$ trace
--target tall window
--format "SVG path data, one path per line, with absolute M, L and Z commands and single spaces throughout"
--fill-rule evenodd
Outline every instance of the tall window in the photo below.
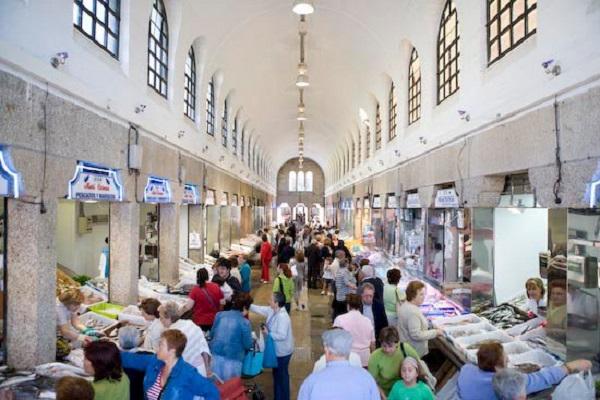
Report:
M 437 51 L 438 59 L 437 79 L 438 85 L 438 104 L 439 104 L 457 91 L 459 87 L 458 80 L 459 71 L 458 64 L 459 55 L 458 44 L 459 39 L 458 22 L 456 8 L 452 0 L 447 0 L 441 19 L 440 26 Z
M 420 62 L 418 54 L 415 48 L 413 48 L 409 65 L 409 83 L 408 115 L 408 123 L 409 125 L 420 119 L 421 115 L 421 83 Z
M 488 0 L 488 22 L 487 26 L 488 38 L 488 62 L 491 64 L 502 57 L 508 52 L 523 42 L 529 37 L 536 33 L 537 25 L 537 0 Z
M 347 149 L 347 167 L 347 171 L 348 173 L 351 169 L 351 161 L 350 146 L 348 146 Z
M 168 67 L 168 28 L 166 11 L 162 0 L 154 0 L 149 24 L 148 55 L 148 85 L 163 97 L 167 97 Z
M 222 145 L 227 148 L 228 140 L 228 113 L 229 103 L 227 97 L 224 102 L 224 104 L 222 116 Z
M 360 165 L 362 158 L 362 138 L 359 131 L 359 133 L 357 143 L 358 146 L 357 151 L 357 166 Z
M 232 144 L 232 151 L 234 155 L 237 155 L 237 147 L 238 143 L 237 139 L 238 131 L 238 120 L 237 116 L 234 120 L 234 124 L 233 127 L 231 140 Z
M 397 101 L 395 93 L 395 86 L 392 81 L 390 89 L 388 102 L 389 120 L 389 141 L 393 140 L 396 136 L 396 129 L 397 121 L 396 123 L 397 111 Z
M 366 153 L 365 159 L 366 159 L 370 158 L 371 154 L 371 133 L 370 126 L 371 125 L 367 124 L 364 126 L 366 127 L 365 132 L 366 143 L 365 147 Z
M 313 190 L 313 173 L 312 171 L 308 171 L 305 175 L 305 191 L 312 192 Z
M 102 48 L 114 57 L 118 59 L 119 45 L 120 5 L 120 0 L 74 0 L 73 7 L 73 23 L 76 28 Z
M 353 140 L 351 145 L 352 149 L 351 151 L 352 153 L 352 159 L 351 164 L 352 168 L 355 168 L 356 166 L 356 150 L 355 141 Z
M 297 190 L 300 192 L 305 191 L 305 178 L 304 173 L 303 171 L 299 171 L 297 174 Z
M 382 124 L 380 110 L 380 106 L 379 101 L 376 106 L 375 135 L 375 149 L 378 150 L 381 148 L 382 144 Z
M 243 129 L 241 133 L 240 147 L 241 159 L 242 163 L 244 160 L 245 142 L 245 129 Z
M 250 142 L 251 142 L 251 138 L 249 138 L 248 143 L 248 148 L 247 163 L 249 168 L 251 167 L 252 153 L 252 148 Z
M 207 134 L 214 136 L 215 130 L 215 104 L 214 81 L 214 77 L 212 77 L 208 84 L 206 99 L 207 105 Z
M 193 47 L 191 46 L 187 56 L 185 67 L 184 78 L 184 114 L 193 121 L 195 118 L 195 109 L 196 81 L 196 72 L 195 59 Z

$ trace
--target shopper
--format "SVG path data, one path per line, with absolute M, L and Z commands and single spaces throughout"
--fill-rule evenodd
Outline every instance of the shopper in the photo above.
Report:
M 83 365 L 86 373 L 94 377 L 93 386 L 95 394 L 94 400 L 130 400 L 130 386 L 128 376 L 123 372 L 119 350 L 114 342 L 106 341 L 95 341 L 84 347 L 84 361 Z
M 241 284 L 239 280 L 235 277 L 231 275 L 231 261 L 225 258 L 221 257 L 217 260 L 216 269 L 217 275 L 221 277 L 231 288 L 235 292 L 241 290 Z M 214 282 L 214 276 L 213 279 Z
M 211 330 L 216 314 L 221 310 L 221 301 L 225 298 L 218 284 L 209 281 L 208 272 L 204 267 L 197 270 L 197 285 L 193 287 L 185 304 L 182 311 L 184 313 L 190 309 L 193 311 L 192 316 L 193 322 L 206 332 Z
M 333 325 L 341 328 L 349 332 L 353 339 L 352 350 L 361 356 L 361 362 L 363 367 L 367 367 L 371 352 L 375 350 L 375 337 L 374 328 L 370 320 L 366 317 L 362 315 L 360 311 L 362 304 L 360 296 L 353 294 L 347 295 L 347 306 L 348 312 L 336 318 Z
M 383 302 L 383 292 L 384 286 L 383 282 L 379 277 L 375 276 L 375 270 L 371 265 L 367 264 L 361 268 L 362 281 L 361 279 L 361 285 L 365 283 L 369 283 L 375 288 L 374 298 L 380 302 Z M 368 261 L 368 259 L 364 261 Z
M 210 376 L 211 354 L 203 330 L 190 320 L 178 319 L 181 313 L 176 303 L 171 300 L 162 304 L 159 309 L 160 320 L 165 329 L 176 329 L 183 333 L 186 337 L 187 341 L 187 345 L 183 353 L 183 357 L 185 361 L 197 369 L 200 374 L 204 376 Z
M 403 360 L 400 372 L 402 379 L 396 382 L 393 386 L 387 399 L 390 400 L 402 400 L 406 399 L 417 400 L 434 400 L 435 396 L 429 387 L 425 382 L 425 377 L 418 360 L 409 356 Z
M 320 268 L 322 260 L 321 253 L 320 249 L 317 244 L 317 238 L 311 240 L 311 242 L 306 251 L 306 255 L 308 263 L 308 287 L 312 289 L 316 289 L 318 284 L 320 273 Z
M 410 343 L 416 350 L 421 358 L 428 353 L 428 340 L 433 339 L 444 334 L 441 329 L 429 329 L 427 320 L 421 311 L 419 307 L 424 301 L 426 288 L 423 282 L 414 280 L 409 283 L 406 290 L 406 300 L 400 307 L 398 313 L 398 328 L 401 341 Z
M 249 307 L 251 311 L 266 317 L 266 322 L 262 329 L 264 335 L 270 335 L 274 341 L 277 358 L 277 367 L 272 370 L 273 375 L 274 397 L 275 400 L 290 400 L 290 381 L 288 367 L 294 348 L 294 340 L 292 331 L 291 320 L 285 308 L 286 300 L 284 295 L 280 292 L 275 292 L 272 296 L 270 306 L 259 306 L 254 304 Z
M 182 356 L 187 344 L 186 336 L 177 329 L 168 329 L 162 333 L 159 348 L 156 355 L 122 352 L 121 357 L 123 367 L 134 370 L 145 372 L 143 386 L 147 400 L 168 400 L 191 399 L 195 396 L 202 396 L 206 400 L 220 400 L 220 395 L 218 389 L 212 382 L 198 373 L 196 369 L 185 361 Z
M 406 357 L 413 357 L 418 360 L 419 356 L 415 349 L 409 343 L 400 343 L 398 331 L 395 327 L 384 327 L 378 337 L 381 344 L 381 347 L 374 351 L 369 358 L 368 367 L 369 372 L 374 378 L 383 396 L 387 397 L 392 387 L 397 380 L 402 363 Z
M 80 290 L 76 288 L 69 288 L 62 292 L 58 297 L 58 301 L 56 305 L 57 319 L 57 357 L 66 356 L 70 351 L 66 350 L 69 346 L 66 342 L 70 342 L 70 347 L 75 348 L 80 347 L 84 344 L 92 342 L 95 338 L 101 334 L 95 330 L 87 327 L 79 320 L 78 311 L 83 303 L 84 297 Z
M 364 369 L 353 366 L 348 361 L 351 351 L 353 338 L 349 333 L 341 329 L 326 330 L 322 335 L 322 339 L 327 363 L 325 368 L 312 373 L 304 380 L 299 391 L 298 400 L 319 400 L 342 399 L 380 400 L 379 392 L 376 384 L 372 377 Z
M 291 267 L 294 284 L 294 298 L 296 305 L 297 309 L 301 310 L 305 310 L 307 308 L 307 304 L 301 303 L 301 294 L 304 288 L 304 283 L 306 279 L 307 272 L 307 268 L 304 254 L 304 250 L 300 249 L 295 251 L 295 257 L 291 261 Z
M 541 311 L 546 309 L 547 305 L 546 299 L 544 297 L 545 293 L 545 289 L 542 279 L 533 277 L 535 278 L 530 278 L 526 281 L 525 285 L 527 296 L 527 301 L 525 307 L 524 306 L 525 311 L 537 316 Z
M 332 318 L 333 322 L 340 315 L 347 313 L 347 296 L 351 290 L 355 290 L 356 286 L 352 278 L 351 273 L 348 269 L 349 262 L 346 259 L 338 260 L 338 266 L 339 264 L 335 278 L 335 296 L 332 305 L 333 309 Z
M 352 260 L 352 256 L 349 250 L 345 245 L 345 244 L 344 240 L 338 238 L 338 234 L 337 233 L 332 236 L 332 246 L 335 253 L 339 250 L 343 251 L 345 256 L 348 260 Z
M 251 324 L 247 318 L 249 310 L 253 300 L 249 293 L 238 292 L 233 296 L 231 310 L 219 312 L 216 316 L 211 333 L 212 339 L 210 343 L 210 347 L 213 357 L 212 371 L 220 378 L 226 380 L 241 376 L 243 359 L 246 352 L 252 348 L 253 341 Z
M 333 290 L 332 288 L 335 276 L 332 270 L 332 266 L 333 260 L 331 257 L 327 256 L 323 258 L 323 262 L 322 287 L 321 295 L 333 295 Z
M 65 376 L 66 377 L 59 378 L 55 386 L 56 396 L 56 400 L 94 400 L 95 391 L 92 385 L 88 380 L 79 377 Z
M 387 317 L 383 303 L 375 298 L 375 288 L 371 283 L 362 281 L 364 282 L 361 286 L 362 314 L 370 320 L 374 326 L 376 338 L 378 337 L 381 330 L 388 325 Z
M 406 299 L 405 293 L 397 286 L 401 278 L 401 272 L 399 269 L 391 268 L 386 272 L 388 284 L 384 285 L 383 297 L 383 301 L 389 326 L 397 327 L 397 313 L 400 306 Z
M 261 279 L 262 283 L 269 283 L 269 267 L 272 257 L 272 248 L 270 243 L 269 243 L 267 235 L 263 233 L 262 239 L 262 243 L 260 251 L 260 257 L 261 261 L 262 269 Z
M 147 298 L 142 301 L 139 307 L 143 318 L 148 324 L 145 333 L 142 349 L 157 352 L 161 334 L 164 329 L 161 322 L 160 322 L 158 310 L 161 304 L 157 299 L 151 298 Z
M 492 383 L 495 373 L 507 368 L 507 356 L 501 343 L 493 343 L 485 343 L 481 345 L 477 353 L 477 365 L 469 363 L 465 364 L 461 369 L 458 378 L 457 387 L 459 397 L 463 400 L 493 400 L 497 399 Z M 566 376 L 571 373 L 585 371 L 591 369 L 592 365 L 589 361 L 580 359 L 568 362 L 560 366 L 546 367 L 537 372 L 526 374 L 526 393 L 529 394 L 543 390 L 557 384 Z
M 293 247 L 292 246 L 292 238 L 288 237 L 284 238 L 285 243 L 279 255 L 277 260 L 278 264 L 289 264 L 290 260 L 294 257 L 295 252 Z
M 276 293 L 281 292 L 285 297 L 285 308 L 289 315 L 291 311 L 291 303 L 294 297 L 295 290 L 294 285 L 292 278 L 292 273 L 290 268 L 288 264 L 279 264 L 277 269 L 278 275 L 275 279 L 273 285 L 273 292 Z
M 526 400 L 527 396 L 526 386 L 527 382 L 527 378 L 526 375 L 515 370 L 511 369 L 504 369 L 494 374 L 492 381 L 494 392 L 499 400 Z
M 241 278 L 242 292 L 250 293 L 251 289 L 251 274 L 250 259 L 248 254 L 246 254 L 239 257 L 243 260 L 242 261 L 240 271 Z
M 239 265 L 238 256 L 234 255 L 233 255 L 228 258 L 231 266 L 230 271 L 231 276 L 236 278 L 240 283 L 240 287 L 241 285 L 242 280 L 240 271 L 238 267 Z

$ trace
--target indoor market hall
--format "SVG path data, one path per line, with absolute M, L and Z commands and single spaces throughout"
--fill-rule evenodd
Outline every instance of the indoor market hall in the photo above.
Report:
M 451 400 L 600 400 L 600 0 L 0 0 L 0 400 Z

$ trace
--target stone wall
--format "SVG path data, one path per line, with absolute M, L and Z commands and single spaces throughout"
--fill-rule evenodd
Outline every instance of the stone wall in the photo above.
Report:
M 298 159 L 294 158 L 287 161 L 280 169 L 277 176 L 277 193 L 276 204 L 279 205 L 285 202 L 292 208 L 298 203 L 302 203 L 309 207 L 315 203 L 324 206 L 324 196 L 325 184 L 323 171 L 317 163 L 309 159 L 304 159 L 303 170 L 305 173 L 309 171 L 313 172 L 313 192 L 290 192 L 288 182 L 290 171 L 299 171 L 298 166 Z

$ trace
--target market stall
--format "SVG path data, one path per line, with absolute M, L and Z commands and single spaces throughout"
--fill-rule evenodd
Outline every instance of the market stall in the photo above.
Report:
M 386 195 L 385 208 L 383 214 L 383 248 L 385 253 L 389 256 L 395 256 L 398 254 L 397 239 L 398 230 L 399 212 L 397 198 L 394 193 L 389 193 Z
M 200 197 L 198 187 L 192 184 L 185 184 L 179 215 L 179 255 L 182 257 L 189 257 L 189 249 L 198 249 L 196 244 L 199 240 L 199 232 L 195 231 L 191 228 L 190 219 L 192 218 L 191 207 L 200 207 Z
M 216 252 L 218 253 L 220 249 L 219 241 L 220 207 L 216 205 L 216 197 L 215 190 L 207 189 L 205 199 L 204 241 L 205 239 L 204 247 L 205 257 Z
M 383 243 L 383 236 L 384 226 L 382 204 L 383 198 L 378 194 L 372 196 L 371 209 L 371 228 L 373 232 L 374 245 L 374 249 L 382 251 L 384 250 Z

